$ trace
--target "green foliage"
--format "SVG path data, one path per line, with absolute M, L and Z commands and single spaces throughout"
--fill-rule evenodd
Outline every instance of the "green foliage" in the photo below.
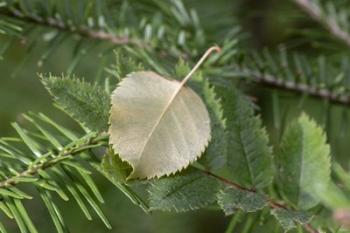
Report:
M 66 228 L 59 209 L 52 199 L 52 193 L 56 193 L 61 198 L 66 201 L 70 199 L 75 200 L 87 218 L 91 219 L 88 205 L 94 210 L 109 229 L 110 224 L 102 212 L 97 202 L 103 203 L 104 201 L 96 185 L 92 179 L 91 174 L 84 165 L 80 164 L 76 157 L 85 155 L 90 149 L 102 146 L 106 144 L 105 138 L 92 133 L 77 137 L 66 129 L 60 126 L 43 114 L 30 114 L 24 116 L 32 125 L 36 130 L 28 131 L 17 124 L 13 124 L 20 138 L 4 139 L 0 140 L 0 147 L 2 158 L 6 158 L 1 165 L 1 175 L 0 192 L 3 198 L 2 205 L 2 209 L 9 217 L 14 216 L 17 223 L 22 232 L 36 232 L 36 229 L 21 201 L 23 199 L 32 199 L 32 195 L 22 190 L 20 184 L 32 184 L 38 191 L 41 196 L 44 203 L 48 210 L 58 232 Z M 22 142 L 22 146 L 12 145 L 17 141 Z
M 59 105 L 65 111 L 84 126 L 89 129 L 96 132 L 101 132 L 106 130 L 108 125 L 110 102 L 110 98 L 107 92 L 99 87 L 78 79 L 65 77 L 60 78 L 49 75 L 48 77 L 41 76 L 42 82 Z
M 255 116 L 252 103 L 234 87 L 219 91 L 223 107 L 224 115 L 226 121 L 227 141 L 227 162 L 229 171 L 233 180 L 246 187 L 253 188 L 260 188 L 268 186 L 272 181 L 274 170 L 272 159 L 272 151 L 268 144 L 268 137 L 265 129 L 261 127 L 261 121 L 259 117 Z
M 335 211 L 339 209 L 349 209 L 350 207 L 350 201 L 348 197 L 348 193 L 350 190 L 350 176 L 348 171 L 344 170 L 341 165 L 340 165 L 336 163 L 333 165 L 333 170 L 334 174 L 337 179 L 336 181 L 331 181 L 326 190 L 319 190 L 321 191 L 315 193 L 316 196 L 321 200 L 323 204 L 327 206 L 331 209 Z
M 98 125 L 106 125 L 102 127 L 107 127 L 106 119 L 110 116 L 106 110 L 107 104 L 109 109 L 109 98 L 106 92 L 98 86 L 93 86 L 80 80 L 70 79 L 60 79 L 52 77 L 51 78 L 43 79 L 44 84 L 49 83 L 48 79 L 52 81 L 51 86 L 56 92 L 52 92 L 56 98 L 62 97 L 63 101 L 57 101 L 60 105 L 59 107 L 67 112 L 71 116 L 77 115 L 76 120 L 80 121 L 84 124 L 85 120 L 88 123 L 91 118 L 90 116 L 94 117 L 95 122 L 91 121 L 91 128 L 96 127 L 96 131 L 100 131 L 104 128 L 97 129 Z M 124 183 L 126 174 L 131 168 L 128 164 L 124 163 L 109 149 L 108 149 L 102 162 L 102 166 L 96 162 L 92 163 L 91 165 L 109 180 L 121 191 L 136 205 L 137 205 L 146 212 L 148 212 L 148 207 L 140 197 L 129 187 Z M 76 140 L 75 136 L 65 130 L 60 130 L 72 140 Z M 68 82 L 68 86 L 62 88 L 65 83 Z M 111 168 L 115 169 L 113 173 L 111 173 Z M 71 89 L 66 90 L 67 87 L 71 87 Z M 78 204 L 82 202 L 79 200 Z M 50 88 L 49 91 L 53 91 Z
M 202 165 L 206 166 L 209 170 L 215 170 L 221 168 L 225 166 L 226 160 L 226 145 L 227 143 L 225 129 L 225 123 L 223 117 L 222 109 L 221 104 L 215 93 L 214 88 L 209 86 L 209 82 L 206 80 L 201 80 L 201 88 L 199 91 L 208 109 L 209 114 L 211 121 L 211 130 L 212 138 L 206 150 L 203 155 L 199 161 Z
M 1 18 L 0 27 L 0 33 L 17 38 L 27 37 L 29 46 L 26 53 L 32 55 L 40 45 L 48 47 L 41 55 L 38 62 L 39 67 L 44 65 L 59 49 L 64 42 L 69 41 L 75 44 L 75 48 L 72 52 L 73 58 L 71 63 L 67 69 L 68 73 L 72 73 L 83 59 L 89 55 L 95 56 L 97 47 L 97 55 L 101 57 L 110 54 L 114 48 L 124 46 L 145 49 L 152 52 L 162 50 L 167 52 L 169 56 L 176 57 L 189 52 L 192 46 L 204 45 L 205 37 L 196 11 L 186 9 L 182 1 L 170 1 L 166 3 L 158 0 L 135 0 L 126 0 L 118 2 L 108 1 L 102 3 L 91 0 L 83 1 L 74 0 L 70 3 L 58 0 L 54 0 L 49 3 L 44 1 L 36 0 L 25 3 L 17 0 L 13 1 L 0 0 L 0 9 Z M 8 50 L 8 46 L 0 47 L 0 49 Z M 34 25 L 38 31 L 30 29 Z M 104 64 L 101 59 L 97 64 Z M 40 40 L 38 34 L 44 35 Z M 10 41 L 11 45 L 17 41 Z
M 311 2 L 307 2 L 300 0 L 294 0 L 306 14 L 312 15 L 312 19 L 317 22 L 325 29 L 324 31 L 328 32 L 335 37 L 332 39 L 337 39 L 338 41 L 343 43 L 343 45 L 348 46 L 350 45 L 349 34 L 350 36 L 350 23 L 346 20 L 350 14 L 348 5 L 346 1 L 340 1 L 336 4 L 331 1 L 317 0 Z M 340 46 L 337 43 L 334 42 L 335 46 Z M 319 34 L 323 35 L 324 33 L 320 32 Z M 317 36 L 320 37 L 320 35 Z
M 330 178 L 330 151 L 329 147 L 326 143 L 326 138 L 322 129 L 313 121 L 307 115 L 303 114 L 299 119 L 291 124 L 286 131 L 283 137 L 281 145 L 276 157 L 278 166 L 278 178 L 281 190 L 286 198 L 288 200 L 298 208 L 308 209 L 316 205 L 320 200 L 313 194 L 316 191 L 325 191 L 328 185 Z
M 126 52 L 121 49 L 120 49 L 115 52 L 115 64 L 113 64 L 110 68 L 106 68 L 106 71 L 110 74 L 115 77 L 115 79 L 119 82 L 129 74 L 133 72 L 141 71 L 145 69 L 141 63 L 137 63 L 134 59 L 129 56 L 127 56 Z
M 115 225 L 118 232 L 126 231 L 119 225 L 109 221 L 107 217 L 137 224 L 145 232 L 183 231 L 171 225 L 182 212 L 204 208 L 223 211 L 226 215 L 234 214 L 226 232 L 281 232 L 280 224 L 286 232 L 296 227 L 298 232 L 340 232 L 350 225 L 350 176 L 347 169 L 347 145 L 347 138 L 349 114 L 347 108 L 350 103 L 350 64 L 347 52 L 350 46 L 348 2 L 344 0 L 335 1 L 319 0 L 315 1 L 293 0 L 294 4 L 267 0 L 263 5 L 273 2 L 274 8 L 262 7 L 254 1 L 131 0 L 115 1 L 76 0 L 68 1 L 54 0 L 46 1 L 0 0 L 0 60 L 7 62 L 3 67 L 17 65 L 11 75 L 15 76 L 27 60 L 36 72 L 53 72 L 66 73 L 62 78 L 52 75 L 41 75 L 42 81 L 59 107 L 82 126 L 83 130 L 63 127 L 63 120 L 55 121 L 43 114 L 30 113 L 18 116 L 17 123 L 11 123 L 17 136 L 0 139 L 0 213 L 0 232 L 12 232 L 15 225 L 21 233 L 36 233 L 42 231 L 38 220 L 33 207 L 39 202 L 45 208 L 57 232 L 75 232 L 79 225 L 71 225 L 60 200 L 75 203 L 76 208 L 68 207 L 75 216 L 75 209 L 89 220 L 97 216 L 108 229 Z M 203 99 L 210 116 L 212 139 L 199 160 L 192 163 L 189 167 L 170 176 L 148 181 L 127 179 L 131 171 L 130 165 L 120 159 L 117 147 L 113 152 L 108 136 L 103 133 L 107 129 L 110 110 L 110 93 L 127 74 L 138 71 L 150 70 L 172 78 L 182 79 L 205 49 L 214 43 L 220 45 L 223 51 L 210 57 L 188 84 Z M 139 220 L 131 216 L 129 210 L 122 211 L 110 188 L 94 172 L 100 173 L 124 194 L 130 202 L 141 208 Z M 159 210 L 177 213 L 167 217 L 166 230 L 144 224 L 145 213 L 153 211 L 155 216 L 160 215 Z M 0 93 L 4 92 L 5 112 L 8 105 L 17 105 L 17 90 L 6 90 L 5 86 Z M 282 28 L 290 18 L 294 19 L 280 34 L 268 27 L 276 21 Z M 210 212 L 209 219 L 200 219 L 201 225 L 212 224 L 214 212 Z M 315 122 L 305 114 L 290 123 L 302 110 L 315 117 Z M 95 80 L 87 82 L 74 77 L 73 73 Z M 273 47 L 261 51 L 251 44 Z M 306 104 L 310 96 L 322 100 Z M 89 227 L 89 231 L 100 232 L 100 226 Z M 192 220 L 185 217 L 195 231 L 204 231 L 193 226 Z M 306 16 L 322 26 L 317 26 L 305 20 Z M 273 15 L 272 21 L 266 20 L 264 13 Z M 104 194 L 112 196 L 111 202 L 105 201 Z M 12 55 L 12 48 L 19 48 L 20 52 Z M 325 134 L 332 146 L 332 158 Z M 240 6 L 248 3 L 248 13 Z M 273 49 L 274 45 L 283 41 L 283 45 Z M 248 27 L 252 36 L 246 37 Z M 28 80 L 31 71 L 25 70 Z M 61 52 L 63 59 L 55 59 Z M 325 133 L 316 122 L 325 127 Z M 6 216 L 13 222 L 7 224 Z M 258 117 L 254 110 L 261 110 Z M 334 165 L 331 175 L 331 159 Z M 239 24 L 244 25 L 242 34 Z M 148 201 L 143 200 L 148 193 Z M 335 122 L 341 130 L 334 127 Z
M 216 199 L 216 192 L 219 190 L 220 184 L 216 179 L 206 176 L 201 172 L 191 168 L 176 176 L 172 176 L 152 181 L 148 190 L 151 210 L 161 210 L 181 212 L 184 211 L 193 210 L 205 207 L 214 203 Z
M 267 201 L 265 197 L 259 193 L 251 192 L 230 187 L 226 187 L 225 189 L 221 191 L 218 195 L 218 202 L 221 208 L 222 208 L 226 215 L 230 215 L 235 213 L 239 209 L 243 210 L 245 212 L 255 212 L 267 206 Z
M 104 148 L 105 154 L 101 165 L 85 156 L 89 163 L 105 176 L 116 186 L 135 204 L 140 206 L 145 212 L 159 210 L 182 212 L 206 207 L 218 204 L 226 214 L 232 214 L 237 208 L 247 212 L 255 212 L 265 207 L 275 209 L 274 205 L 264 194 L 251 189 L 265 187 L 271 183 L 274 172 L 271 153 L 266 132 L 262 127 L 260 118 L 254 116 L 253 105 L 248 99 L 233 86 L 226 89 L 214 88 L 198 74 L 190 85 L 201 95 L 209 110 L 214 138 L 209 145 L 199 164 L 173 176 L 152 180 L 147 190 L 149 194 L 149 207 L 131 187 L 126 179 L 131 170 L 131 166 L 124 162 L 109 148 Z M 47 79 L 52 81 L 49 89 L 60 105 L 69 115 L 83 123 L 92 118 L 85 115 L 92 112 L 97 116 L 105 116 L 105 107 L 97 106 L 95 100 L 100 99 L 102 93 L 107 93 L 99 87 L 76 80 L 51 78 L 44 79 L 45 86 L 49 86 Z M 64 182 L 68 184 L 67 190 L 74 198 L 84 214 L 89 219 L 93 218 L 84 202 L 83 196 L 109 228 L 109 223 L 97 205 L 81 183 L 70 175 L 64 178 Z M 23 141 L 34 154 L 40 158 L 42 153 L 40 143 L 36 141 L 16 124 L 14 126 Z M 62 144 L 44 128 L 31 117 L 25 116 L 49 142 L 56 150 L 63 149 Z M 48 204 L 48 197 L 42 199 L 52 216 L 53 222 L 59 232 L 64 228 L 64 223 L 60 221 L 60 216 L 53 213 L 54 205 Z M 41 116 L 42 120 L 54 126 L 70 140 L 77 140 L 76 136 L 47 118 Z M 223 167 L 228 171 L 233 183 L 210 171 Z M 26 198 L 25 194 L 2 189 L 2 195 L 15 198 Z M 84 175 L 87 183 L 98 200 L 103 200 L 90 178 Z M 70 166 L 77 169 L 83 174 L 87 173 L 86 169 L 76 165 L 59 160 L 65 166 Z M 283 213 L 272 213 L 282 215 L 281 225 L 290 225 Z M 230 151 L 240 152 L 236 157 L 230 158 Z M 322 140 L 318 142 L 318 148 L 327 147 Z M 238 161 L 238 172 L 233 165 L 233 161 Z M 56 175 L 62 176 L 55 166 L 53 170 Z M 183 65 L 177 71 L 186 70 L 187 66 Z M 92 123 L 96 120 L 100 121 L 102 117 L 95 117 Z M 311 129 L 315 128 L 319 130 L 313 122 Z M 31 223 L 27 220 L 27 225 L 31 228 Z M 220 100 L 215 96 L 220 93 Z M 67 90 L 62 89 L 67 84 Z M 224 109 L 220 110 L 222 102 Z M 66 173 L 68 168 L 62 168 Z M 305 224 L 300 219 L 299 224 Z M 63 197 L 68 196 L 60 192 Z M 300 119 L 307 118 L 303 115 Z M 225 122 L 222 116 L 226 116 Z M 219 90 L 225 91 L 214 93 Z M 107 137 L 102 135 L 103 140 Z M 207 169 L 203 170 L 202 165 Z M 88 90 L 88 95 L 84 92 Z M 242 182 L 239 178 L 247 182 Z M 73 185 L 77 185 L 75 190 Z M 82 105 L 78 103 L 87 103 Z

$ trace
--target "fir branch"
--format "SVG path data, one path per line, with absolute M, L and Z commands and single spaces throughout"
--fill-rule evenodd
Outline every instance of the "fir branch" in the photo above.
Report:
M 38 159 L 34 164 L 30 166 L 25 170 L 0 182 L 0 188 L 5 188 L 10 186 L 14 186 L 21 182 L 21 178 L 30 177 L 34 175 L 38 174 L 39 170 L 44 170 L 56 165 L 57 164 L 72 157 L 73 156 L 96 147 L 106 144 L 105 139 L 108 137 L 105 135 L 95 136 L 97 135 L 93 134 L 86 137 L 86 136 L 76 141 L 79 143 L 74 143 L 67 146 L 57 153 L 56 155 L 51 152 L 49 152 Z M 85 142 L 81 143 L 81 141 L 82 140 Z
M 342 28 L 338 23 L 335 18 L 329 16 L 325 14 L 320 6 L 311 0 L 294 0 L 295 3 L 305 12 L 312 18 L 317 22 L 319 23 L 329 31 L 334 37 L 343 42 L 349 47 L 350 47 L 350 33 Z
M 71 26 L 60 20 L 52 17 L 44 18 L 37 15 L 25 15 L 20 12 L 21 11 L 13 10 L 2 9 L 0 12 L 0 17 L 6 17 L 23 22 L 28 23 L 34 24 L 39 26 L 53 28 L 59 30 L 63 32 L 71 33 L 79 35 L 85 38 L 89 38 L 94 40 L 110 42 L 111 44 L 118 45 L 133 45 L 142 48 L 147 46 L 146 43 L 135 38 L 131 38 L 127 36 L 119 36 L 112 33 L 100 30 L 94 30 L 86 26 Z
M 325 100 L 335 104 L 344 105 L 350 105 L 350 95 L 338 95 L 334 93 L 327 89 L 321 89 L 302 83 L 298 83 L 290 81 L 278 79 L 271 75 L 255 75 L 255 81 L 259 84 L 271 88 L 293 92 L 298 93 L 305 95 L 312 96 L 312 97 Z
M 327 101 L 333 104 L 348 106 L 350 105 L 350 95 L 346 93 L 344 94 L 337 94 L 329 88 L 325 88 L 317 87 L 313 85 L 304 83 L 287 80 L 278 77 L 270 74 L 262 74 L 261 72 L 257 72 L 253 70 L 246 69 L 237 71 L 235 67 L 233 70 L 227 72 L 221 75 L 223 77 L 230 78 L 234 78 L 239 77 L 256 83 L 261 86 L 278 90 L 282 91 L 286 91 L 298 94 L 309 96 L 318 99 Z M 217 73 L 212 70 L 207 73 L 211 75 Z

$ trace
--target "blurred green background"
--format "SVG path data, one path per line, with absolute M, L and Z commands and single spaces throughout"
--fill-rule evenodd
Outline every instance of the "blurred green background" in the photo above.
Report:
M 72 59 L 74 50 L 74 38 L 65 41 L 55 53 L 40 67 L 38 61 L 46 47 L 45 43 L 38 43 L 32 53 L 28 54 L 26 40 L 17 41 L 6 53 L 0 64 L 1 77 L 0 82 L 0 136 L 7 136 L 13 135 L 14 131 L 9 124 L 14 121 L 22 122 L 21 114 L 29 111 L 42 112 L 57 120 L 67 127 L 76 127 L 75 123 L 56 109 L 53 105 L 50 97 L 40 82 L 37 73 L 50 73 L 57 75 L 66 73 Z M 208 18 L 214 11 L 227 20 L 232 20 L 232 25 L 240 24 L 244 31 L 249 35 L 244 43 L 251 49 L 260 49 L 265 47 L 276 48 L 282 43 L 290 49 L 307 51 L 311 55 L 325 44 L 303 38 L 309 27 L 318 27 L 304 17 L 302 13 L 291 2 L 278 0 L 216 0 L 214 5 L 210 0 L 193 0 L 186 2 L 200 11 L 199 15 L 207 22 L 218 19 Z M 106 201 L 102 208 L 112 224 L 114 230 L 108 231 L 95 215 L 95 221 L 90 222 L 85 219 L 78 208 L 71 203 L 60 202 L 63 215 L 73 233 L 84 232 L 107 232 L 130 233 L 140 232 L 151 233 L 197 233 L 211 233 L 224 232 L 230 219 L 214 208 L 210 210 L 179 214 L 156 212 L 151 215 L 146 215 L 137 207 L 131 204 L 123 194 L 101 177 L 97 175 L 96 180 Z M 333 146 L 333 154 L 337 159 L 345 162 L 350 146 L 347 142 L 350 136 L 347 127 L 343 127 L 343 120 L 347 119 L 348 113 L 343 107 L 331 106 L 327 103 L 317 100 L 305 98 L 302 103 L 294 94 L 282 93 L 265 89 L 252 87 L 249 92 L 258 99 L 257 103 L 263 111 L 262 115 L 264 122 L 268 128 L 273 142 L 278 141 L 278 132 L 273 107 L 274 95 L 281 97 L 277 104 L 282 113 L 288 113 L 288 118 L 292 118 L 302 111 L 306 111 L 316 118 L 320 124 L 327 128 L 330 140 Z M 72 72 L 78 77 L 83 77 L 88 80 L 92 80 L 98 75 L 105 76 L 104 71 L 97 69 L 96 64 L 102 58 L 96 57 L 92 49 Z M 30 201 L 26 203 L 30 208 L 31 216 L 43 232 L 55 232 L 52 223 L 48 220 L 46 210 L 40 202 Z M 107 56 L 104 61 L 107 68 L 113 60 L 113 56 Z M 324 49 L 325 53 L 331 53 L 334 48 Z M 6 38 L 0 36 L 0 43 L 5 43 Z M 283 121 L 285 116 L 281 113 L 279 121 Z M 257 220 L 259 216 L 252 215 L 252 219 Z M 255 232 L 259 232 L 259 227 L 257 223 Z M 12 232 L 16 232 L 15 223 Z M 38 35 L 38 41 L 43 39 Z

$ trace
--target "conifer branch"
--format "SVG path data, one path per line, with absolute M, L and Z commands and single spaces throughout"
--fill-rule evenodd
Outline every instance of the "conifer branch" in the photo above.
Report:
M 285 91 L 298 94 L 305 95 L 318 99 L 328 101 L 333 104 L 348 106 L 350 105 L 350 95 L 346 93 L 342 94 L 337 94 L 329 88 L 321 88 L 304 83 L 300 83 L 283 79 L 270 74 L 262 74 L 262 73 L 247 69 L 237 71 L 233 67 L 234 71 L 229 71 L 222 76 L 230 78 L 240 77 L 249 81 L 254 82 L 261 86 L 278 90 Z M 215 72 L 211 73 L 209 70 L 208 74 L 215 74 Z
M 23 15 L 20 11 L 3 9 L 0 12 L 0 17 L 7 17 L 24 22 L 33 24 L 44 27 L 48 27 L 56 29 L 65 32 L 76 34 L 86 38 L 89 38 L 94 40 L 110 42 L 111 44 L 118 45 L 133 45 L 139 47 L 146 47 L 146 43 L 137 39 L 126 36 L 119 36 L 112 33 L 100 30 L 94 30 L 86 26 L 73 26 L 69 25 L 62 21 L 56 18 L 51 17 L 47 18 L 44 18 L 37 15 Z
M 349 32 L 341 28 L 341 27 L 335 19 L 331 17 L 324 14 L 320 6 L 311 0 L 294 0 L 295 3 L 305 12 L 312 18 L 326 28 L 334 37 L 343 42 L 349 47 L 350 47 L 350 36 Z
M 76 155 L 93 148 L 101 146 L 105 144 L 105 139 L 108 137 L 104 135 L 100 136 L 93 135 L 88 137 L 82 138 L 85 142 L 76 144 L 74 143 L 64 148 L 55 155 L 51 151 L 41 157 L 32 165 L 23 171 L 0 182 L 0 188 L 5 188 L 10 186 L 14 186 L 21 182 L 19 178 L 29 177 L 38 174 L 39 170 L 44 170 L 49 168 L 65 160 L 72 158 L 72 156 Z M 78 142 L 82 142 L 79 139 Z
M 266 75 L 260 76 L 256 75 L 255 79 L 258 84 L 271 88 L 288 91 L 305 95 L 324 100 L 328 101 L 332 103 L 342 105 L 346 105 L 346 106 L 350 105 L 350 96 L 346 95 L 338 95 L 334 93 L 327 89 L 322 89 L 311 86 L 303 83 L 299 83 L 278 79 L 270 75 Z

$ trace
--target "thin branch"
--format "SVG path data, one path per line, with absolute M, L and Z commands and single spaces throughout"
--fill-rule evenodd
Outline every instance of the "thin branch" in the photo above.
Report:
M 253 82 L 257 83 L 258 85 L 283 91 L 287 91 L 300 94 L 305 95 L 319 99 L 325 100 L 331 103 L 346 106 L 350 106 L 350 94 L 344 94 L 340 95 L 335 93 L 330 90 L 323 88 L 319 88 L 303 83 L 299 83 L 291 81 L 281 79 L 269 74 L 261 74 L 261 73 L 245 69 L 236 71 L 234 67 L 233 70 L 219 75 L 223 77 L 228 78 L 234 78 L 238 77 Z M 217 71 L 214 70 L 213 72 L 209 70 L 207 73 L 212 76 L 216 78 Z
M 350 36 L 349 32 L 348 32 L 341 28 L 341 27 L 334 18 L 333 18 L 323 14 L 321 7 L 311 0 L 294 0 L 295 3 L 299 5 L 300 8 L 304 11 L 316 21 L 325 27 L 333 36 L 341 41 L 343 41 L 349 48 L 350 46 Z
M 196 167 L 199 171 L 203 172 L 204 174 L 215 178 L 228 185 L 240 190 L 248 192 L 256 193 L 257 191 L 254 189 L 252 189 L 246 188 L 242 186 L 223 177 L 217 175 L 207 170 L 204 170 L 200 168 Z M 273 200 L 268 198 L 268 203 L 271 209 L 281 209 L 289 210 L 289 208 L 285 205 L 279 203 Z M 319 231 L 315 229 L 310 225 L 312 224 L 303 224 L 304 229 L 308 232 L 311 233 L 319 233 Z
M 255 190 L 246 188 L 240 185 L 225 178 L 217 175 L 207 170 L 203 170 L 197 167 L 196 168 L 205 174 L 213 177 L 230 186 L 234 186 L 233 187 L 243 191 L 253 192 L 257 192 Z
M 294 92 L 329 101 L 334 104 L 345 105 L 350 105 L 350 95 L 338 95 L 326 89 L 322 89 L 310 86 L 306 84 L 289 81 L 278 79 L 272 76 L 268 75 L 255 75 L 255 81 L 261 85 L 272 88 Z
M 65 32 L 72 33 L 88 38 L 95 40 L 106 41 L 111 43 L 115 45 L 134 45 L 138 47 L 146 47 L 146 43 L 136 39 L 125 36 L 118 36 L 112 33 L 103 31 L 101 30 L 97 31 L 90 28 L 86 26 L 79 26 L 79 27 L 67 25 L 62 21 L 58 19 L 50 17 L 49 18 L 45 18 L 35 15 L 24 15 L 20 12 L 15 10 L 10 10 L 4 9 L 0 11 L 0 17 L 8 17 L 13 19 L 30 23 L 45 27 L 49 27 Z
M 106 136 L 98 136 L 85 139 L 84 143 L 77 145 L 74 144 L 67 147 L 58 152 L 56 156 L 51 153 L 48 153 L 42 156 L 38 162 L 30 166 L 25 170 L 21 172 L 16 175 L 9 177 L 4 180 L 0 182 L 0 188 L 6 188 L 10 186 L 14 186 L 21 182 L 19 178 L 34 176 L 38 174 L 39 171 L 47 169 L 65 160 L 72 158 L 72 156 L 76 155 L 88 150 L 105 144 L 104 140 L 105 140 Z

